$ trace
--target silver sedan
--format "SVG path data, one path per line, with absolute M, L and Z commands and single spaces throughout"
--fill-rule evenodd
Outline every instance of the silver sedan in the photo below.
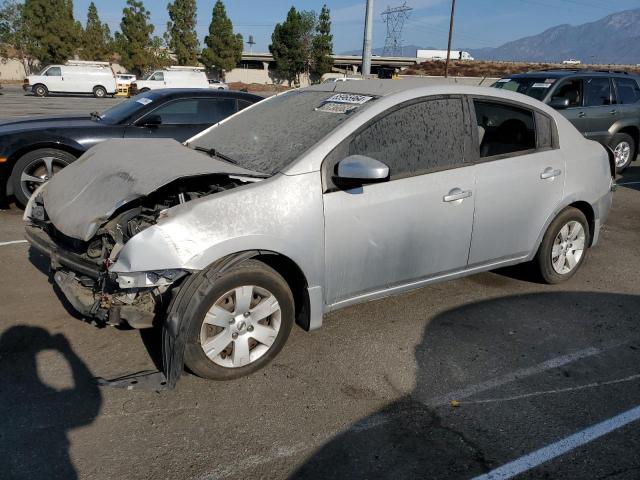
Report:
M 175 384 L 185 363 L 197 375 L 214 379 L 232 379 L 260 369 L 281 350 L 295 322 L 307 330 L 319 329 L 325 312 L 482 271 L 527 262 L 534 266 L 543 282 L 556 283 L 570 279 L 584 261 L 588 248 L 595 245 L 612 202 L 612 157 L 601 145 L 585 139 L 563 116 L 534 99 L 506 91 L 455 85 L 428 86 L 413 81 L 363 81 L 326 84 L 287 92 L 254 105 L 199 134 L 183 145 L 170 140 L 112 140 L 95 147 L 34 194 L 26 211 L 27 237 L 35 248 L 50 256 L 56 283 L 79 312 L 107 325 L 125 323 L 137 328 L 163 325 L 165 369 L 169 384 Z

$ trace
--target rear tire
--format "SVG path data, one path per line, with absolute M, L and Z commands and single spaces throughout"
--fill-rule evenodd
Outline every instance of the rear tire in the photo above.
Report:
M 247 260 L 218 275 L 213 271 L 206 270 L 189 279 L 181 288 L 193 292 L 192 297 L 173 302 L 168 315 L 177 314 L 187 325 L 187 337 L 184 358 L 185 366 L 198 376 L 209 379 L 226 380 L 245 376 L 258 370 L 271 361 L 285 345 L 293 324 L 295 312 L 293 296 L 287 283 L 281 275 L 265 264 L 256 260 Z
M 38 84 L 33 86 L 32 91 L 36 97 L 44 97 L 48 96 L 48 91 L 47 87 L 41 84 Z
M 95 88 L 94 86 L 93 93 L 94 97 L 98 98 L 102 98 L 106 97 L 107 93 L 105 88 L 101 86 L 96 86 Z
M 544 236 L 533 263 L 543 281 L 550 284 L 556 284 L 569 280 L 577 271 L 583 262 L 586 255 L 587 248 L 590 243 L 590 231 L 586 217 L 581 211 L 573 207 L 568 207 L 558 214 L 549 226 Z
M 637 147 L 633 138 L 631 135 L 624 133 L 618 133 L 613 136 L 610 145 L 614 153 L 614 158 L 616 170 L 616 173 L 620 173 L 628 167 L 635 158 L 637 151 Z
M 71 163 L 76 159 L 73 155 L 65 151 L 54 149 L 46 148 L 31 151 L 23 155 L 16 163 L 13 168 L 11 176 L 11 180 L 16 203 L 24 209 L 32 193 L 39 185 L 44 183 L 50 179 L 54 174 Z

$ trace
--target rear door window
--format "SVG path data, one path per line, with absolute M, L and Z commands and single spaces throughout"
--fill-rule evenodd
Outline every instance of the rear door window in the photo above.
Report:
M 615 78 L 614 81 L 616 85 L 617 93 L 618 103 L 623 104 L 632 104 L 636 103 L 640 101 L 640 89 L 637 82 L 633 79 L 619 78 Z
M 534 116 L 534 112 L 528 109 L 501 103 L 482 100 L 473 100 L 477 123 L 480 154 L 481 158 L 507 155 L 511 156 L 536 149 L 536 136 Z
M 611 104 L 611 84 L 608 77 L 595 77 L 585 80 L 585 98 L 584 107 L 591 107 L 606 106 Z

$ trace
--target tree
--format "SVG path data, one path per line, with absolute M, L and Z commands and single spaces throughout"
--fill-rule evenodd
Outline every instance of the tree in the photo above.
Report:
M 305 67 L 304 72 L 308 74 L 310 73 L 312 62 L 312 51 L 317 21 L 317 17 L 315 11 L 299 11 L 300 25 L 300 39 L 303 57 L 305 60 Z
M 64 62 L 74 55 L 81 33 L 81 25 L 73 19 L 73 0 L 26 0 L 22 9 L 23 17 L 23 28 L 27 52 L 42 63 L 60 63 Z
M 106 61 L 110 59 L 112 53 L 113 41 L 111 37 L 109 26 L 101 22 L 95 4 L 91 1 L 88 10 L 86 27 L 83 34 L 83 39 L 82 58 L 86 60 L 95 60 Z
M 313 40 L 312 53 L 312 70 L 319 78 L 326 73 L 331 72 L 333 67 L 333 60 L 330 55 L 333 53 L 333 45 L 332 41 L 330 11 L 325 4 L 321 11 L 316 28 L 316 34 Z
M 203 50 L 201 58 L 202 63 L 208 68 L 217 70 L 222 77 L 226 71 L 232 70 L 242 58 L 243 44 L 243 38 L 241 34 L 234 34 L 232 22 L 227 16 L 226 10 L 222 1 L 217 0 L 214 6 L 212 14 L 212 19 L 209 29 L 209 34 L 205 38 L 205 42 L 206 46 Z
M 14 0 L 4 0 L 0 5 L 0 56 L 7 57 L 17 56 L 19 58 L 26 56 L 26 46 L 24 41 L 23 32 L 22 4 Z
M 295 7 L 291 7 L 284 22 L 276 24 L 272 37 L 272 44 L 268 47 L 272 54 L 276 65 L 276 71 L 278 76 L 288 81 L 290 85 L 298 81 L 300 73 L 304 72 L 307 64 L 302 38 L 303 32 L 303 28 L 301 15 L 296 11 Z
M 167 7 L 170 19 L 167 25 L 167 31 L 165 34 L 165 39 L 168 46 L 176 56 L 179 65 L 197 65 L 199 44 L 195 29 L 196 25 L 196 0 L 176 0 L 172 3 L 169 3 Z
M 132 0 L 127 0 L 127 5 L 123 10 L 123 16 L 120 26 L 122 31 L 116 33 L 116 43 L 118 52 L 121 57 L 120 63 L 127 69 L 137 74 L 141 74 L 147 69 L 152 67 L 154 63 L 153 45 L 153 40 L 151 36 L 154 30 L 154 26 L 149 23 L 150 18 L 150 14 L 145 8 L 142 1 Z

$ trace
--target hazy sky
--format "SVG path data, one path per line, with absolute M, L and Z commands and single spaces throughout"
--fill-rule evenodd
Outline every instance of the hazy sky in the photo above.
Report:
M 632 8 L 640 8 L 640 0 L 456 0 L 456 24 L 454 36 L 454 48 L 477 48 L 498 45 L 521 37 L 538 33 L 551 26 L 566 23 L 575 25 L 596 20 L 611 13 Z M 267 51 L 274 25 L 285 18 L 287 10 L 293 5 L 298 9 L 319 11 L 325 2 L 318 0 L 226 0 L 225 4 L 236 31 L 244 35 L 245 42 L 252 33 L 256 42 L 253 52 Z M 406 4 L 413 8 L 405 27 L 403 36 L 405 44 L 446 48 L 450 0 L 406 0 Z M 361 48 L 365 0 L 326 0 L 333 20 L 334 50 L 338 52 Z M 118 29 L 125 0 L 94 0 L 101 18 L 110 24 L 112 31 Z M 168 18 L 166 8 L 168 0 L 143 0 L 146 7 L 151 12 L 156 34 L 160 35 L 164 32 Z M 379 13 L 389 5 L 394 6 L 401 5 L 405 0 L 375 0 L 374 47 L 384 46 L 385 26 Z M 201 41 L 206 33 L 211 19 L 211 13 L 215 0 L 198 0 L 198 31 Z M 89 0 L 75 0 L 75 17 L 85 23 Z

